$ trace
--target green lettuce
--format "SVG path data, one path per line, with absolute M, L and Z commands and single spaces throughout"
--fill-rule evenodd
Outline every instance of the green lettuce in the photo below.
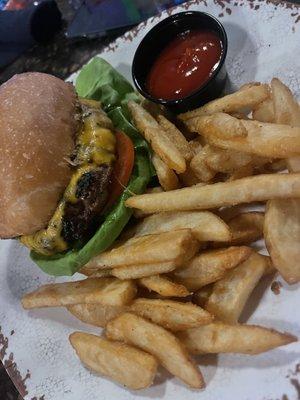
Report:
M 128 99 L 138 100 L 138 97 L 129 82 L 108 63 L 99 57 L 95 57 L 90 63 L 83 67 L 77 78 L 76 85 L 76 89 L 79 96 L 100 101 L 103 107 L 113 122 L 116 128 L 121 130 L 127 134 L 133 142 L 135 150 L 135 161 L 133 173 L 127 187 L 114 206 L 108 211 L 104 221 L 91 239 L 81 249 L 74 249 L 65 253 L 52 256 L 44 256 L 31 251 L 31 259 L 45 272 L 51 275 L 59 276 L 72 275 L 88 262 L 91 258 L 104 251 L 113 243 L 120 234 L 132 215 L 132 210 L 125 207 L 125 200 L 134 194 L 139 194 L 144 192 L 154 172 L 151 160 L 151 150 L 147 142 L 143 139 L 135 128 L 131 123 L 128 117 L 126 106 Z
M 79 96 L 90 99 L 101 101 L 102 105 L 107 112 L 114 108 L 120 106 L 124 107 L 129 100 L 139 100 L 139 96 L 138 96 L 129 82 L 107 62 L 99 57 L 95 57 L 86 65 L 82 69 L 76 81 L 76 89 Z

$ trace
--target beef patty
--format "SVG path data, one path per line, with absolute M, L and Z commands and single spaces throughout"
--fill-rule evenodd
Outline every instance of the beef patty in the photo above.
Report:
M 76 197 L 78 200 L 76 203 L 66 202 L 62 226 L 62 236 L 68 244 L 74 244 L 74 242 L 86 240 L 87 237 L 93 234 L 99 224 L 101 212 L 105 206 L 108 196 L 108 187 L 111 181 L 112 167 L 106 164 L 102 164 L 94 170 L 86 173 L 82 176 L 78 182 L 76 190 Z

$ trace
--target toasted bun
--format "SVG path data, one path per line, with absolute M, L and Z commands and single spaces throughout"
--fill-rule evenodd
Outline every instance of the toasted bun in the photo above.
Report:
M 75 118 L 76 106 L 76 95 L 73 86 L 53 76 L 41 73 L 24 73 L 13 77 L 0 87 L 0 238 L 9 238 L 27 234 L 31 234 L 45 227 L 54 213 L 58 202 L 71 177 L 71 170 L 67 160 L 74 148 L 76 124 Z

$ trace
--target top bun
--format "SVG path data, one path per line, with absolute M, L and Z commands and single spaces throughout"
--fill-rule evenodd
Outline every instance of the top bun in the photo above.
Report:
M 70 179 L 72 173 L 68 160 L 75 146 L 76 121 L 75 116 L 77 99 L 73 86 L 53 76 L 42 73 L 24 73 L 15 76 L 0 87 L 0 238 L 10 238 L 26 234 L 31 234 L 46 227 L 56 208 L 59 200 Z

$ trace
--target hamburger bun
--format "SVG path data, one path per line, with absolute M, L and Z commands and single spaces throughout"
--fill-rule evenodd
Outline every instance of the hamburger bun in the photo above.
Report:
M 73 86 L 53 76 L 41 73 L 25 73 L 15 76 L 0 87 L 0 204 L 0 238 L 10 238 L 34 233 L 47 226 L 71 177 L 72 173 L 68 160 L 75 147 L 76 119 L 76 95 Z

